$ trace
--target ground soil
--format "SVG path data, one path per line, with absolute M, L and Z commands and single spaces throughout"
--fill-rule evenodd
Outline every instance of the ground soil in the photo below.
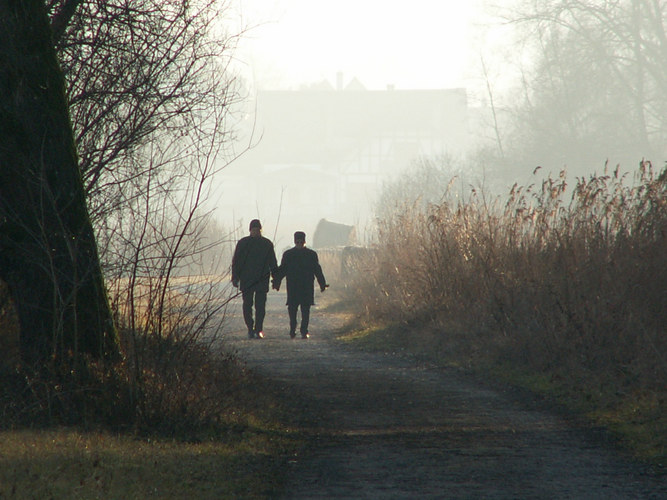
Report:
M 594 432 L 545 407 L 529 395 L 492 383 L 485 383 L 454 370 L 430 367 L 395 353 L 367 353 L 354 348 L 337 339 L 347 320 L 344 314 L 313 307 L 310 340 L 290 339 L 284 293 L 270 292 L 264 340 L 249 340 L 240 320 L 240 304 L 234 304 L 226 340 L 252 368 L 270 381 L 292 409 L 290 426 L 310 437 L 308 448 L 285 465 L 286 489 L 280 498 L 297 499 L 343 498 L 347 499 L 506 498 L 628 499 L 667 498 L 667 478 L 660 470 L 634 461 L 605 437 L 605 432 Z

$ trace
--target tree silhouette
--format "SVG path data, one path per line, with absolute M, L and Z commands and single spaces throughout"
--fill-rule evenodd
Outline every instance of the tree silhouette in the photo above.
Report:
M 104 286 L 93 229 L 89 218 L 68 107 L 63 76 L 54 48 L 51 28 L 44 0 L 0 0 L 0 132 L 2 139 L 0 147 L 0 277 L 8 286 L 19 318 L 21 355 L 24 361 L 31 364 L 49 361 L 58 363 L 87 354 L 97 358 L 111 354 L 115 351 L 115 332 Z M 61 2 L 61 14 L 67 18 L 79 2 Z

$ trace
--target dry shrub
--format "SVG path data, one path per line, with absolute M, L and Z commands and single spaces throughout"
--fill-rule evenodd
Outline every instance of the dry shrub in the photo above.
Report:
M 211 352 L 206 346 L 184 346 L 172 340 L 166 340 L 160 345 L 147 347 L 142 356 L 140 377 L 136 377 L 134 358 L 110 364 L 92 360 L 78 361 L 66 373 L 17 365 L 11 368 L 3 366 L 0 375 L 4 388 L 0 395 L 0 428 L 38 427 L 60 425 L 100 428 L 182 438 L 201 438 L 244 422 L 242 409 L 245 404 L 240 388 L 247 383 L 247 375 L 243 366 L 232 354 Z
M 488 200 L 473 190 L 466 200 L 423 206 L 405 203 L 378 223 L 377 264 L 372 273 L 360 276 L 351 288 L 369 317 L 434 326 L 453 340 L 449 345 L 466 346 L 464 354 L 483 353 L 486 357 L 527 364 L 535 369 L 626 385 L 631 390 L 646 388 L 664 388 L 666 378 L 667 270 L 667 169 L 657 176 L 649 162 L 642 162 L 631 186 L 618 172 L 578 179 L 574 188 L 568 188 L 565 172 L 555 179 L 549 177 L 537 186 L 513 187 L 506 199 Z
M 120 345 L 124 360 L 117 368 L 116 375 L 126 387 L 124 404 L 133 409 L 135 426 L 148 430 L 180 433 L 217 426 L 228 421 L 241 402 L 241 386 L 248 381 L 242 362 L 225 350 L 219 334 L 226 317 L 226 306 L 229 301 L 229 280 L 222 276 L 192 276 L 174 278 L 165 282 L 158 278 L 116 282 L 114 303 L 117 323 L 123 326 L 120 331 Z
M 242 419 L 240 409 L 242 389 L 248 382 L 244 366 L 233 354 L 205 343 L 197 342 L 193 343 L 182 338 L 172 337 L 163 339 L 150 335 L 143 343 L 141 351 L 132 353 L 125 363 L 118 365 L 115 378 L 122 382 L 121 404 L 132 411 L 132 421 L 136 430 L 169 435 L 185 436 L 210 430 L 214 431 Z M 130 332 L 124 332 L 120 335 L 126 340 L 134 335 Z
M 175 279 L 167 289 L 144 282 L 141 286 L 134 282 L 134 292 L 117 284 L 114 304 L 118 306 L 119 290 L 135 298 L 135 306 L 115 307 L 116 319 L 119 325 L 120 359 L 102 361 L 78 357 L 50 367 L 48 363 L 38 367 L 4 363 L 0 365 L 0 428 L 8 428 L 56 425 L 100 426 L 114 429 L 187 438 L 197 438 L 245 423 L 246 411 L 255 405 L 248 393 L 250 382 L 244 364 L 224 348 L 217 333 L 225 319 L 224 311 L 228 292 L 218 279 L 206 278 Z
M 341 278 L 341 256 L 342 248 L 318 248 L 317 251 L 319 262 L 323 270 L 323 272 L 328 282 L 332 284 L 339 282 Z

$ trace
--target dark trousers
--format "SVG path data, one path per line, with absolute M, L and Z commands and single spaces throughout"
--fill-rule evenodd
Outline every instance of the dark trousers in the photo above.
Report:
M 266 292 L 252 290 L 252 291 L 242 291 L 243 306 L 242 306 L 244 320 L 249 332 L 250 331 L 258 332 L 263 330 L 263 322 L 265 317 L 267 294 Z M 255 308 L 255 317 L 253 323 L 253 301 Z
M 297 322 L 297 311 L 300 306 L 301 309 L 301 317 L 300 332 L 303 336 L 308 333 L 309 318 L 310 312 L 310 304 L 288 304 L 288 311 L 290 323 L 290 334 L 294 334 L 296 332 Z

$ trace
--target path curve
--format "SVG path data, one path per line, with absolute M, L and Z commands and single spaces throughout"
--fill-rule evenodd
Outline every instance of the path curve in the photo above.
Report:
M 457 372 L 421 366 L 400 356 L 359 352 L 334 339 L 345 323 L 344 316 L 314 308 L 311 315 L 311 339 L 289 339 L 284 293 L 269 293 L 265 340 L 248 340 L 240 318 L 240 303 L 232 307 L 232 321 L 226 340 L 252 368 L 266 376 L 294 402 L 293 426 L 313 436 L 313 445 L 305 455 L 292 458 L 285 473 L 287 481 L 284 499 L 380 499 L 475 498 L 622 499 L 667 498 L 667 477 L 653 475 L 649 468 L 631 461 L 608 444 L 529 402 L 518 400 L 517 395 L 487 388 Z

